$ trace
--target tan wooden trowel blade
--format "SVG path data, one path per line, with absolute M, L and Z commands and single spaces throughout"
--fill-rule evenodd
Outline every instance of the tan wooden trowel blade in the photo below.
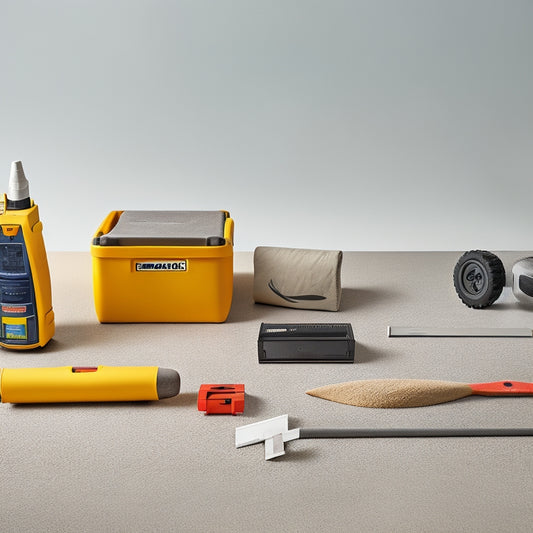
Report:
M 471 395 L 473 391 L 468 384 L 447 381 L 412 379 L 378 379 L 374 380 L 361 380 L 328 385 L 305 391 L 309 395 L 335 402 L 354 406 L 383 408 L 416 407 L 438 404 L 458 399 Z

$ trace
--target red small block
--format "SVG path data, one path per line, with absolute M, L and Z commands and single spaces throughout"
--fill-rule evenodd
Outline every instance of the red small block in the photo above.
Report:
M 199 391 L 198 398 L 198 410 L 203 411 L 207 414 L 230 414 L 235 415 L 244 411 L 244 399 L 245 393 L 244 388 L 244 384 L 202 384 Z

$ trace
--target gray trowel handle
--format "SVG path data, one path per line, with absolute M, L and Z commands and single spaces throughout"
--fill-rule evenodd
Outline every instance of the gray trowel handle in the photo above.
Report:
M 325 439 L 334 438 L 397 438 L 420 437 L 496 437 L 507 436 L 511 437 L 524 436 L 533 436 L 533 428 L 434 428 L 425 428 L 409 429 L 400 428 L 380 429 L 330 428 L 300 428 L 300 433 L 299 438 L 304 439 L 321 438 Z

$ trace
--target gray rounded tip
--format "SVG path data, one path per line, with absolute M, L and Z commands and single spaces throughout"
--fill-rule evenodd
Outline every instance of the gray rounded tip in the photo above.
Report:
M 157 393 L 159 399 L 169 398 L 177 395 L 180 390 L 180 376 L 176 370 L 164 368 L 158 368 L 157 377 Z

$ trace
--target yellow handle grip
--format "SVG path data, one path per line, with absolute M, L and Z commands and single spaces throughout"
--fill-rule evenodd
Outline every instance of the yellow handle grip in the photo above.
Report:
M 78 367 L 66 366 L 49 368 L 23 368 L 11 369 L 5 368 L 1 370 L 0 394 L 2 403 L 94 402 L 119 401 L 159 400 L 157 384 L 158 367 L 153 366 L 139 367 L 115 367 L 109 366 L 87 367 Z

